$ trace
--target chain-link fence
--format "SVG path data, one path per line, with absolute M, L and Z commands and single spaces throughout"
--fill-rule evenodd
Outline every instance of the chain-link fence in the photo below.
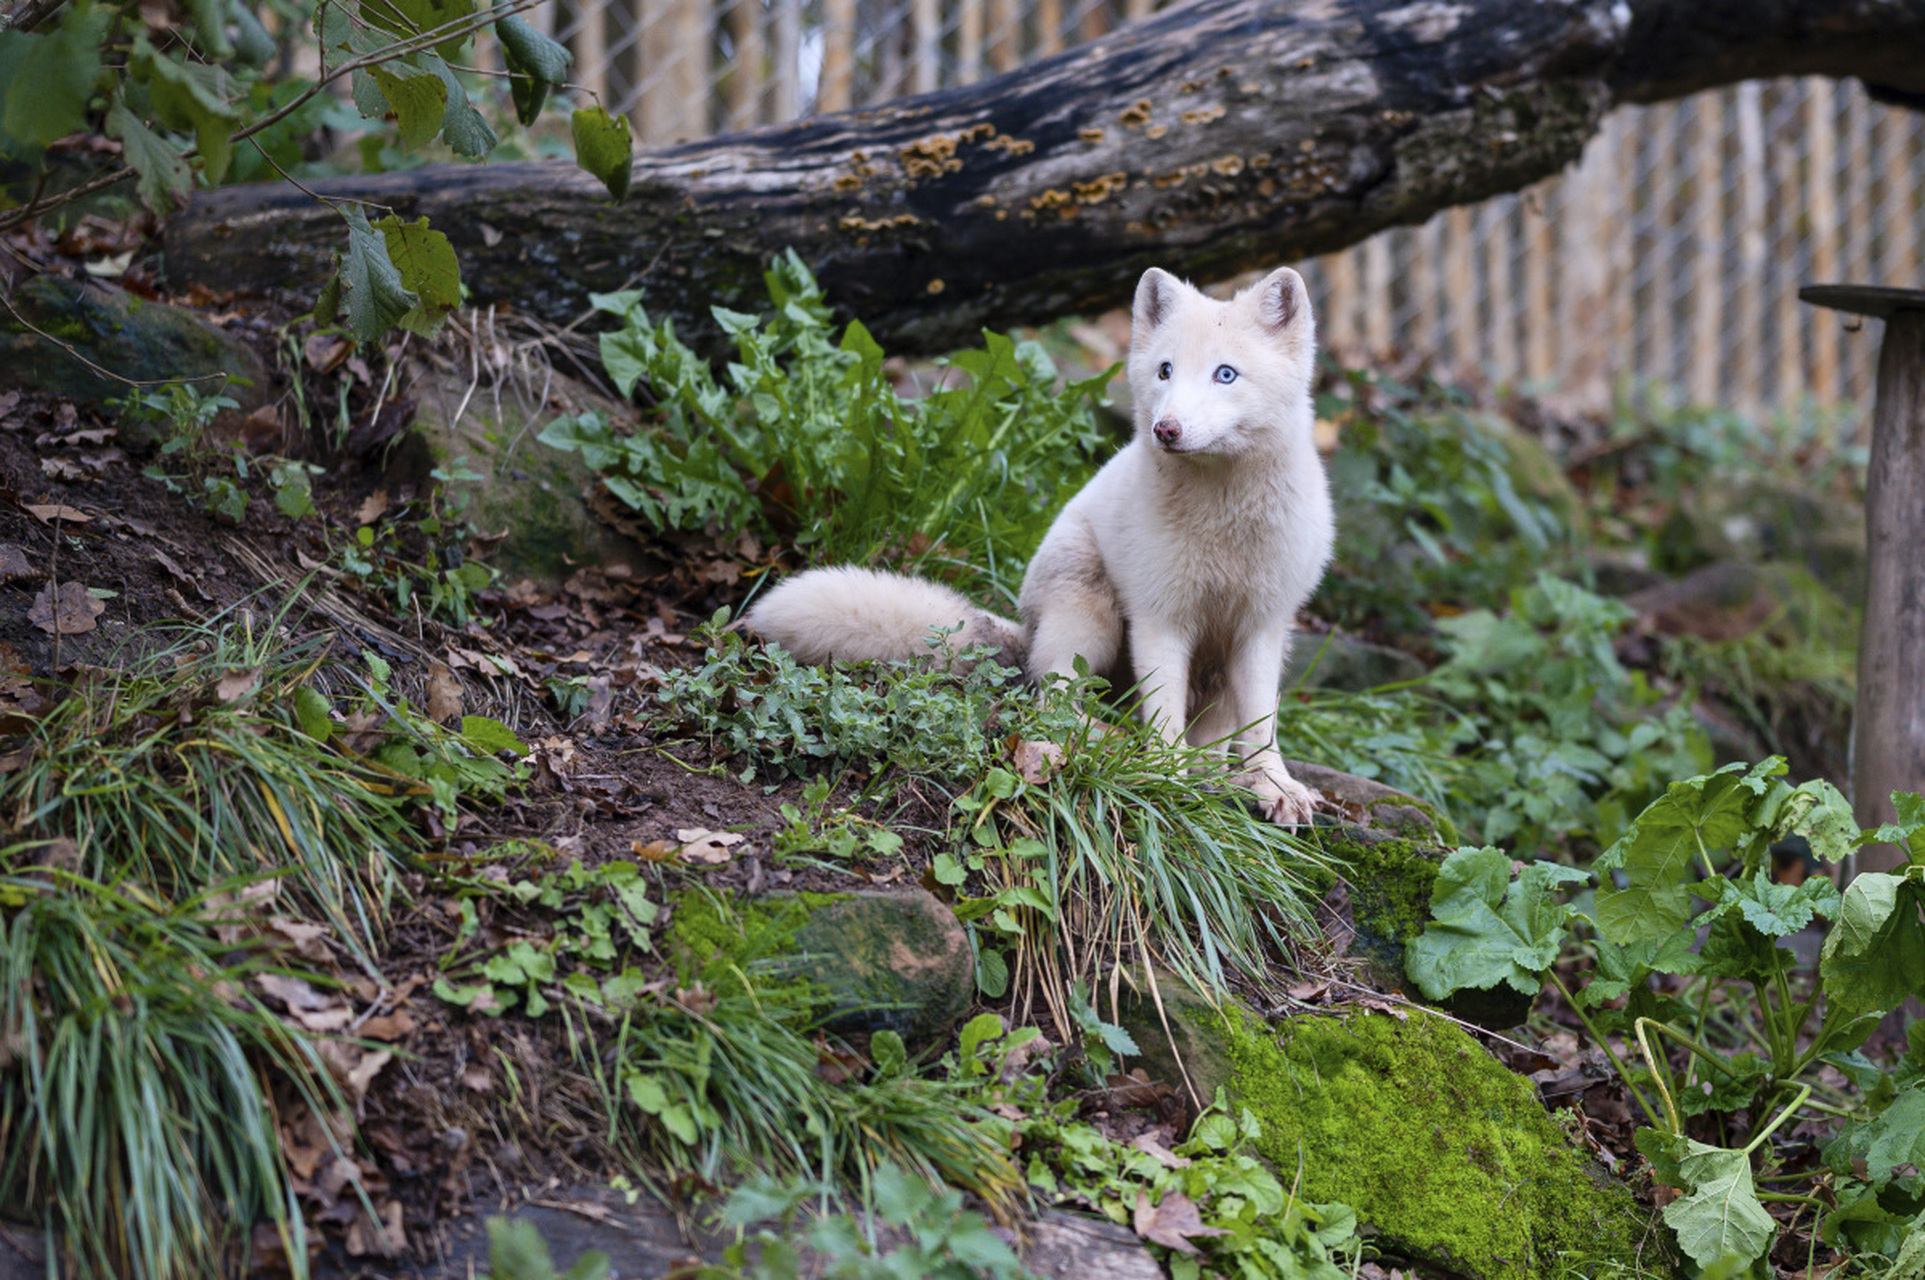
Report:
M 1842 317 L 1797 303 L 1797 286 L 1819 280 L 1919 286 L 1924 243 L 1925 116 L 1872 104 L 1856 81 L 1760 81 L 1666 105 L 1616 111 L 1575 169 L 1520 194 L 1442 213 L 1420 228 L 1397 229 L 1308 265 L 1327 343 L 1356 359 L 1430 355 L 1461 374 L 1553 392 L 1577 408 L 1601 408 L 1623 393 L 1734 407 L 1751 415 L 1869 403 L 1875 353 L 1873 335 L 1852 335 Z M 655 145 L 968 83 L 1099 36 L 1156 8 L 1152 0 L 559 0 L 530 14 L 576 52 L 576 80 L 632 119 L 642 145 Z

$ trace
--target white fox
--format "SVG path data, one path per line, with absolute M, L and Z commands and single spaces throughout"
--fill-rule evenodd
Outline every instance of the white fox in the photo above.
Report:
M 1030 563 L 1019 597 L 1020 623 L 989 614 L 946 587 L 901 575 L 847 567 L 806 571 L 771 590 L 747 615 L 746 625 L 802 661 L 929 658 L 929 629 L 961 627 L 950 644 L 988 643 L 1034 678 L 1071 673 L 1077 656 L 1119 688 L 1135 684 L 1143 692 L 1142 715 L 1172 739 L 1202 745 L 1232 738 L 1244 769 L 1238 781 L 1255 793 L 1267 818 L 1285 824 L 1307 823 L 1318 801 L 1312 792 L 1290 776 L 1273 743 L 1280 680 L 1295 614 L 1318 584 L 1330 557 L 1335 530 L 1327 480 L 1313 443 L 1314 322 L 1302 277 L 1286 266 L 1224 303 L 1157 268 L 1145 272 L 1135 294 L 1128 376 L 1134 400 L 1135 437 L 1062 509 Z

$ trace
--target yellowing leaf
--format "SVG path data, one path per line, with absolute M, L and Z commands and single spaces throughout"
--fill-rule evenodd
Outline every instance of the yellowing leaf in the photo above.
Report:
M 571 125 L 578 163 L 583 169 L 603 182 L 618 203 L 626 196 L 632 174 L 632 138 L 626 117 L 610 117 L 602 107 L 596 105 L 578 109 L 573 113 Z

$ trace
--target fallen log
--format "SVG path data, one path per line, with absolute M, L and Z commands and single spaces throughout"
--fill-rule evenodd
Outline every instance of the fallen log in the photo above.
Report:
M 642 154 L 627 202 L 615 206 L 596 181 L 563 162 L 441 166 L 315 184 L 321 196 L 375 202 L 411 219 L 424 214 L 455 243 L 472 296 L 564 321 L 579 315 L 590 292 L 645 285 L 651 309 L 699 343 L 715 336 L 709 306 L 758 307 L 762 272 L 772 254 L 793 246 L 815 270 L 840 311 L 861 316 L 890 350 L 932 352 L 971 342 L 980 327 L 1032 323 L 1124 304 L 1139 272 L 1156 263 L 1204 281 L 1339 248 L 1381 229 L 1527 185 L 1570 164 L 1615 101 L 1652 101 L 1758 74 L 1860 74 L 1886 98 L 1925 101 L 1925 0 L 1195 0 L 1058 56 L 973 86 Z M 344 233 L 337 213 L 285 183 L 206 192 L 165 232 L 169 279 L 310 302 Z

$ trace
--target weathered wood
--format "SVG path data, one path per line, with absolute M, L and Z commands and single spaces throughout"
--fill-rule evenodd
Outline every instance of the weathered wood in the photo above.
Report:
M 1805 288 L 1799 296 L 1813 304 L 1886 319 L 1879 363 L 1867 495 L 1868 580 L 1858 666 L 1852 752 L 1854 809 L 1860 826 L 1871 827 L 1893 820 L 1892 792 L 1925 792 L 1925 575 L 1920 572 L 1919 549 L 1925 546 L 1925 291 L 1852 286 Z M 1859 869 L 1882 870 L 1903 864 L 1903 857 L 1893 845 L 1866 848 L 1858 858 Z
M 1685 11 L 1719 14 L 1729 44 L 1753 55 L 1705 54 L 1716 66 L 1785 74 L 1833 67 L 1843 50 L 1874 51 L 1856 70 L 1925 93 L 1925 0 L 1695 0 L 1198 0 L 1003 78 L 887 105 L 643 154 L 627 205 L 613 208 L 593 180 L 560 163 L 440 167 L 319 184 L 324 196 L 373 200 L 410 218 L 425 214 L 456 242 L 473 296 L 572 320 L 590 293 L 646 278 L 653 308 L 699 340 L 712 335 L 710 305 L 755 306 L 766 259 L 792 245 L 817 269 L 838 308 L 863 317 L 889 346 L 926 352 L 972 340 L 979 326 L 1034 322 L 1122 303 L 1141 268 L 1156 263 L 1208 280 L 1266 261 L 1301 259 L 1552 174 L 1576 157 L 1612 99 L 1692 88 L 1690 67 L 1639 46 L 1667 30 L 1659 19 Z M 209 192 L 167 231 L 171 280 L 310 298 L 343 234 L 336 214 L 289 187 Z M 775 36 L 779 64 L 790 0 L 779 0 Z

